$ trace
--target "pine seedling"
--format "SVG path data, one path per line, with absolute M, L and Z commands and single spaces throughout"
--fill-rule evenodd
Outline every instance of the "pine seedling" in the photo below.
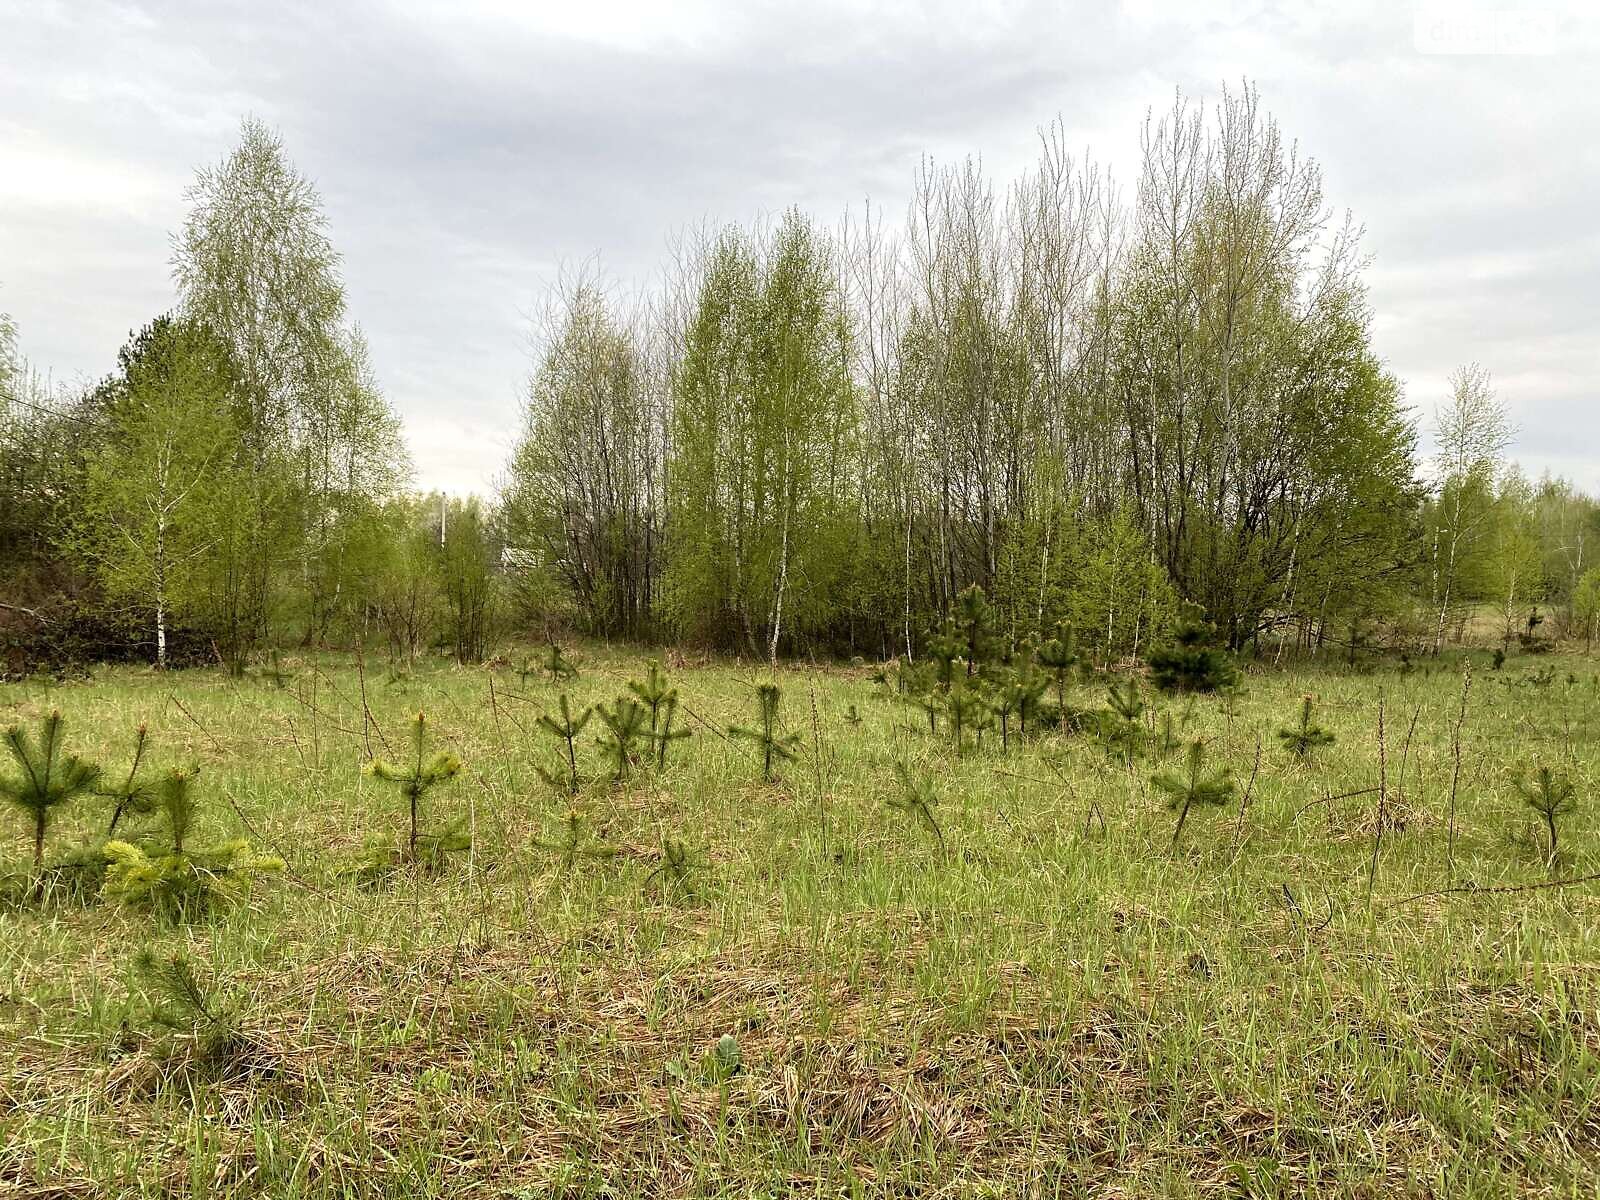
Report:
M 993 648 L 993 609 L 980 585 L 974 583 L 956 595 L 956 616 L 963 643 L 963 653 L 967 663 L 967 675 L 972 675 L 989 661 Z
M 764 683 L 756 687 L 758 705 L 757 724 L 753 727 L 734 726 L 730 728 L 730 734 L 756 743 L 762 750 L 763 778 L 770 783 L 776 781 L 775 764 L 781 761 L 793 761 L 802 742 L 800 734 L 781 734 L 778 715 L 781 693 L 776 684 Z
M 656 735 L 662 710 L 669 701 L 675 702 L 677 697 L 676 689 L 670 687 L 658 661 L 650 660 L 645 680 L 630 681 L 627 685 L 628 689 L 647 708 L 649 715 L 649 732 L 652 738 Z
M 1295 758 L 1303 762 L 1307 761 L 1315 750 L 1333 744 L 1336 739 L 1334 735 L 1312 721 L 1313 699 L 1309 694 L 1302 697 L 1298 725 L 1279 729 L 1276 734 L 1284 746 Z
M 144 816 L 154 811 L 158 786 L 140 778 L 140 774 L 148 741 L 148 726 L 141 722 L 136 731 L 134 749 L 129 769 L 121 783 L 109 788 L 97 790 L 96 794 L 112 802 L 112 809 L 106 833 L 107 837 L 113 836 L 125 816 Z
M 540 715 L 537 722 L 538 726 L 561 738 L 565 745 L 567 765 L 567 777 L 564 781 L 542 768 L 536 768 L 544 779 L 554 787 L 565 787 L 570 795 L 576 795 L 579 785 L 575 749 L 576 740 L 593 715 L 593 708 L 584 707 L 576 716 L 572 713 L 568 696 L 563 691 L 558 701 L 561 718 L 559 722 L 548 713 Z
M 642 742 L 648 742 L 651 736 L 647 725 L 648 709 L 631 699 L 624 697 L 616 700 L 610 709 L 601 704 L 594 710 L 609 733 L 600 739 L 600 746 L 612 759 L 613 779 L 620 782 L 630 778 L 632 766 L 639 760 L 638 746 Z
M 45 838 L 55 809 L 76 797 L 90 791 L 99 776 L 99 769 L 75 755 L 64 752 L 62 744 L 64 719 L 59 710 L 53 710 L 40 721 L 37 743 L 18 725 L 9 726 L 4 735 L 6 747 L 19 770 L 17 777 L 0 776 L 0 797 L 21 809 L 31 819 L 33 838 L 33 864 L 42 888 Z
M 1080 660 L 1074 626 L 1068 622 L 1062 621 L 1057 624 L 1054 636 L 1044 642 L 1038 649 L 1037 656 L 1039 663 L 1049 674 L 1056 689 L 1060 720 L 1065 724 L 1067 711 L 1066 694 L 1073 672 Z
M 1519 777 L 1514 784 L 1524 803 L 1544 821 L 1547 829 L 1549 860 L 1555 861 L 1558 842 L 1558 818 L 1574 812 L 1577 806 L 1575 785 L 1567 776 L 1554 772 L 1547 766 L 1541 766 L 1530 779 Z
M 859 712 L 856 704 L 852 703 L 847 706 L 844 716 L 845 722 L 853 728 L 859 727 L 863 720 Z
M 246 840 L 236 838 L 212 847 L 196 849 L 191 839 L 202 803 L 195 787 L 197 768 L 169 770 L 156 789 L 155 808 L 165 827 L 167 846 L 159 851 L 125 841 L 108 841 L 102 849 L 107 863 L 102 895 L 111 900 L 174 920 L 195 920 L 207 915 L 218 899 L 234 899 L 246 894 L 256 875 L 283 870 L 284 863 L 274 856 L 257 854 Z
M 144 949 L 133 960 L 134 970 L 157 995 L 149 1000 L 150 1019 L 163 1028 L 191 1037 L 201 1059 L 212 1062 L 228 1058 L 246 1044 L 231 1012 L 214 988 L 203 984 L 186 954 L 156 955 L 154 950 Z
M 1009 751 L 1009 729 L 1012 716 L 1016 714 L 1022 701 L 1022 695 L 1015 673 L 1008 670 L 1005 677 L 1000 680 L 992 690 L 988 699 L 988 707 L 998 721 L 1002 734 L 1002 751 Z
M 436 833 L 426 834 L 421 829 L 421 801 L 429 791 L 453 778 L 461 771 L 462 763 L 458 756 L 448 751 L 429 752 L 427 724 L 424 713 L 419 712 L 412 723 L 412 753 L 410 762 L 402 766 L 377 757 L 366 764 L 365 771 L 374 777 L 395 784 L 407 801 L 409 824 L 402 862 L 410 864 L 421 863 L 431 871 L 443 870 L 448 852 L 469 848 L 470 840 L 463 831 L 461 821 L 455 821 Z
M 564 868 L 569 872 L 575 867 L 579 859 L 589 859 L 603 861 L 616 857 L 620 852 L 617 848 L 598 842 L 587 836 L 584 819 L 576 807 L 570 808 L 562 820 L 554 837 L 547 839 L 536 839 L 533 844 L 540 849 L 556 855 Z
M 981 732 L 988 720 L 989 708 L 979 687 L 963 680 L 952 687 L 946 698 L 945 709 L 950 726 L 952 738 L 958 754 L 964 752 L 965 732 L 971 729 L 981 741 Z
M 688 729 L 674 729 L 674 723 L 679 703 L 675 690 L 662 709 L 660 729 L 654 734 L 656 765 L 658 772 L 665 769 L 668 747 L 673 742 L 689 738 L 693 731 Z
M 1190 811 L 1195 805 L 1208 806 L 1221 806 L 1234 796 L 1235 788 L 1230 771 L 1225 768 L 1219 772 L 1207 773 L 1205 769 L 1205 743 L 1197 738 L 1189 746 L 1185 774 L 1164 772 L 1153 777 L 1152 783 L 1168 796 L 1168 807 L 1180 810 L 1172 841 L 1173 848 L 1177 846 Z
M 653 744 L 657 770 L 664 769 L 668 744 L 672 741 L 688 738 L 693 732 L 687 729 L 674 731 L 672 727 L 679 701 L 677 688 L 670 687 L 658 661 L 651 660 L 646 678 L 642 681 L 630 681 L 627 686 L 649 712 L 648 740 Z
M 682 841 L 668 837 L 663 837 L 660 862 L 645 878 L 643 889 L 647 892 L 654 889 L 667 898 L 691 898 L 694 893 L 692 876 L 695 866 L 691 853 Z
M 1161 717 L 1159 734 L 1156 741 L 1156 752 L 1157 756 L 1164 759 L 1175 751 L 1180 744 L 1173 715 L 1169 712 L 1164 712 Z
M 1216 644 L 1217 628 L 1204 620 L 1203 611 L 1198 605 L 1186 604 L 1171 646 L 1153 651 L 1147 657 L 1153 679 L 1159 689 L 1165 692 L 1215 692 L 1233 686 L 1239 677 L 1230 655 Z
M 937 632 L 930 633 L 927 642 L 928 653 L 936 668 L 936 683 L 942 690 L 949 690 L 957 673 L 957 665 L 965 647 L 965 640 L 954 619 L 947 616 Z
M 1109 728 L 1104 731 L 1103 737 L 1109 748 L 1121 751 L 1129 762 L 1138 751 L 1142 737 L 1141 718 L 1146 707 L 1135 679 L 1129 678 L 1120 690 L 1115 684 L 1107 688 Z
M 541 669 L 548 674 L 552 683 L 568 681 L 577 678 L 579 673 L 576 665 L 566 658 L 560 645 L 552 639 L 549 643 Z
M 938 801 L 931 778 L 914 778 L 904 764 L 896 763 L 896 770 L 901 786 L 901 792 L 887 801 L 888 806 L 915 819 L 935 836 L 942 852 L 944 848 L 943 834 L 933 812 Z
M 1026 736 L 1030 721 L 1036 720 L 1041 708 L 1044 696 L 1049 686 L 1049 679 L 1034 665 L 1032 647 L 1026 647 L 1014 671 L 1014 675 L 1009 685 L 1013 687 L 1016 703 L 1015 708 L 1021 735 Z

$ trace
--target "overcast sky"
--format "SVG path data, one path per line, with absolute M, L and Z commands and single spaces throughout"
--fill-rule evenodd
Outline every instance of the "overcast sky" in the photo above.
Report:
M 1489 368 L 1519 430 L 1515 454 L 1534 472 L 1549 469 L 1600 489 L 1600 38 L 1578 1 L 1487 6 L 1329 3 L 882 3 L 627 0 L 194 3 L 0 0 L 0 309 L 15 316 L 27 357 L 66 382 L 103 376 L 127 332 L 173 304 L 168 248 L 195 168 L 227 153 L 247 112 L 279 127 L 293 161 L 321 187 L 354 314 L 369 335 L 380 380 L 403 417 L 422 485 L 473 491 L 489 487 L 515 434 L 529 351 L 529 315 L 562 267 L 598 255 L 605 273 L 625 283 L 649 277 L 674 230 L 696 223 L 744 220 L 797 203 L 829 222 L 865 198 L 900 213 L 920 154 L 978 157 L 1002 181 L 1032 159 L 1037 128 L 1060 114 L 1073 141 L 1131 181 L 1140 122 L 1179 88 L 1204 97 L 1249 76 L 1288 134 L 1323 165 L 1327 199 L 1366 226 L 1377 347 L 1418 410 L 1430 415 L 1453 365 L 1475 358 Z

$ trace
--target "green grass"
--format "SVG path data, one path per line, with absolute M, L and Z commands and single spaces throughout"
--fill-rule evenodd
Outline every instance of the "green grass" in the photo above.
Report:
M 140 721 L 149 722 L 155 764 L 198 761 L 210 835 L 244 835 L 290 867 L 206 923 L 172 928 L 116 906 L 18 905 L 0 917 L 0 1191 L 67 1196 L 1012 1196 L 1097 1195 L 1594 1196 L 1600 1164 L 1600 886 L 1410 898 L 1449 886 L 1447 819 L 1460 661 L 1402 674 L 1293 669 L 1250 673 L 1235 717 L 1209 697 L 1152 704 L 1245 786 L 1262 747 L 1248 807 L 1195 808 L 1175 851 L 1172 814 L 1150 775 L 1180 761 L 1120 763 L 1084 736 L 1035 735 L 1002 757 L 997 735 L 960 757 L 861 669 L 761 670 L 718 661 L 670 668 L 694 736 L 622 788 L 591 780 L 578 799 L 591 843 L 619 851 L 566 864 L 556 849 L 568 801 L 538 777 L 558 764 L 560 743 L 534 725 L 558 692 L 550 683 L 430 662 L 401 678 L 369 663 L 365 693 L 348 657 L 285 658 L 288 684 L 107 668 L 85 683 L 0 686 L 0 723 L 62 708 L 71 746 L 116 770 Z M 1480 655 L 1465 729 L 1454 880 L 1494 886 L 1549 881 L 1539 825 L 1511 786 L 1517 769 L 1550 762 L 1577 780 L 1580 807 L 1562 829 L 1561 878 L 1597 872 L 1597 665 L 1578 658 L 1514 659 L 1495 674 Z M 403 797 L 360 771 L 369 751 L 399 750 L 417 710 L 466 767 L 424 800 L 428 823 L 466 813 L 475 841 L 443 877 L 400 876 L 366 891 L 345 876 L 369 835 L 404 829 Z M 186 951 L 232 1006 L 240 1039 L 220 1054 L 153 1026 L 134 957 L 143 946 Z M 784 725 L 806 743 L 773 786 L 760 781 L 759 748 L 724 734 L 755 719 L 754 682 L 781 683 Z M 572 698 L 607 702 L 643 672 L 643 654 L 586 647 Z M 1301 766 L 1278 745 L 1305 692 L 1337 741 Z M 893 809 L 900 762 L 933 781 L 943 845 L 915 815 Z M 1389 817 L 1368 902 L 1377 796 L 1324 799 L 1378 785 L 1378 697 L 1385 709 Z M 102 813 L 85 804 L 52 831 L 57 858 L 88 837 Z M 692 863 L 683 888 L 661 885 L 663 839 L 682 840 Z M 26 870 L 27 823 L 7 812 L 5 863 Z M 602 774 L 597 721 L 584 732 L 585 771 Z M 737 1039 L 740 1066 L 729 1075 L 714 1051 L 723 1034 Z M 1104 684 L 1083 683 L 1074 702 L 1100 705 Z

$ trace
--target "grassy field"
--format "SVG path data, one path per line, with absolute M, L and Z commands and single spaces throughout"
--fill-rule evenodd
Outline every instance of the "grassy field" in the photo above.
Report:
M 1193 812 L 1175 849 L 1173 813 L 1149 778 L 1183 759 L 1121 761 L 1088 737 L 1049 732 L 1002 753 L 995 734 L 960 757 L 864 668 L 762 670 L 725 662 L 668 663 L 695 736 L 673 746 L 666 771 L 583 787 L 583 851 L 569 861 L 559 847 L 567 802 L 535 770 L 558 763 L 558 743 L 534 724 L 558 690 L 546 681 L 431 662 L 398 676 L 369 663 L 364 685 L 349 657 L 285 658 L 286 682 L 107 668 L 86 682 L 0 686 L 0 724 L 63 709 L 72 746 L 116 770 L 142 720 L 158 766 L 198 761 L 209 835 L 242 834 L 289 865 L 206 922 L 172 927 L 117 905 L 22 905 L 0 915 L 0 1195 L 528 1196 L 1596 1196 L 1600 1165 L 1600 885 L 1422 895 L 1455 885 L 1520 886 L 1595 873 L 1600 680 L 1593 660 L 1551 656 L 1476 663 L 1464 727 L 1453 874 L 1448 831 L 1461 660 L 1410 672 L 1252 671 L 1239 702 L 1153 698 L 1147 729 L 1207 739 L 1212 761 L 1229 765 L 1249 804 Z M 438 878 L 407 873 L 365 890 L 345 875 L 368 837 L 404 828 L 404 799 L 360 767 L 420 709 L 465 768 L 423 800 L 428 824 L 465 815 L 474 843 Z M 142 946 L 190 954 L 237 1035 L 229 1045 L 152 1023 L 150 985 L 131 965 Z M 754 719 L 753 683 L 780 682 L 785 723 L 805 744 L 774 785 L 762 781 L 754 747 L 724 732 Z M 1579 810 L 1562 825 L 1563 861 L 1546 862 L 1542 827 L 1512 787 L 1518 770 L 1556 766 L 1578 782 Z M 573 699 L 609 701 L 644 670 L 642 653 L 583 647 Z M 1338 741 L 1301 766 L 1278 743 L 1305 693 Z M 933 782 L 940 836 L 887 801 L 902 794 L 896 763 Z M 59 855 L 104 823 L 103 805 L 77 806 L 51 833 Z M 6 812 L 5 864 L 27 869 L 27 826 Z M 661 870 L 664 838 L 689 848 L 685 877 Z M 597 721 L 584 732 L 582 767 L 601 775 Z M 1079 683 L 1074 703 L 1101 705 L 1104 680 Z M 1385 817 L 1372 876 L 1381 772 Z

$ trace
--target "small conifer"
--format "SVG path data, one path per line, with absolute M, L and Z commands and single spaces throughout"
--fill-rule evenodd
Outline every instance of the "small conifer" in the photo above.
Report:
M 1302 698 L 1297 726 L 1278 729 L 1277 735 L 1284 746 L 1294 757 L 1302 761 L 1307 761 L 1315 750 L 1333 744 L 1336 739 L 1334 735 L 1312 721 L 1313 699 L 1309 694 Z
M 541 714 L 537 722 L 538 726 L 561 738 L 565 746 L 567 767 L 566 778 L 564 782 L 542 768 L 536 768 L 544 779 L 553 786 L 565 786 L 569 793 L 575 795 L 579 786 L 575 749 L 576 739 L 593 715 L 593 709 L 587 706 L 575 715 L 571 712 L 569 697 L 563 692 L 559 697 L 560 721 L 548 714 Z
M 776 779 L 775 766 L 779 761 L 793 761 L 802 742 L 800 735 L 781 733 L 778 711 L 782 693 L 774 683 L 762 683 L 755 688 L 758 703 L 757 724 L 752 727 L 735 726 L 729 729 L 732 735 L 754 742 L 761 748 L 764 780 L 771 783 Z
M 1547 766 L 1542 766 L 1529 778 L 1523 777 L 1514 781 L 1517 790 L 1526 805 L 1545 822 L 1548 840 L 1548 856 L 1554 862 L 1558 844 L 1558 818 L 1574 812 L 1577 806 L 1575 785 L 1567 776 L 1555 772 Z
M 1168 807 L 1179 810 L 1179 817 L 1173 834 L 1172 845 L 1177 846 L 1191 809 L 1196 805 L 1209 806 L 1220 806 L 1232 798 L 1236 789 L 1230 773 L 1227 769 L 1209 774 L 1205 768 L 1206 752 L 1204 742 L 1196 738 L 1189 746 L 1184 774 L 1165 772 L 1155 776 L 1151 782 L 1168 796 Z
M 639 761 L 638 745 L 649 740 L 648 709 L 630 698 L 623 697 L 616 700 L 609 710 L 605 705 L 596 706 L 596 714 L 609 733 L 600 739 L 600 745 L 612 759 L 613 779 L 620 782 L 630 778 L 632 766 Z
M 37 740 L 31 739 L 19 725 L 12 725 L 4 733 L 4 743 L 19 771 L 15 777 L 0 776 L 0 797 L 22 810 L 31 820 L 34 867 L 42 885 L 46 834 L 56 809 L 77 797 L 90 791 L 100 774 L 99 769 L 76 755 L 65 752 L 62 746 L 64 719 L 59 710 L 53 710 L 40 720 Z
M 421 800 L 433 788 L 452 779 L 461 771 L 462 763 L 458 756 L 448 751 L 429 751 L 427 721 L 420 711 L 411 724 L 412 753 L 409 762 L 403 765 L 375 758 L 365 766 L 366 772 L 376 778 L 393 783 L 407 800 L 409 820 L 405 843 L 399 858 L 403 864 L 420 864 L 431 871 L 443 870 L 449 852 L 466 849 L 471 845 L 461 820 L 452 821 L 436 832 L 424 832 L 421 826 Z

